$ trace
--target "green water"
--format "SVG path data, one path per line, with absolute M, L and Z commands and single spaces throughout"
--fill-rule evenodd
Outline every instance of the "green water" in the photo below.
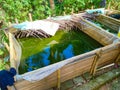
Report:
M 19 71 L 21 74 L 26 72 L 30 71 L 46 66 L 60 61 L 63 60 L 70 58 L 77 55 L 82 54 L 89 51 L 93 50 L 97 48 L 102 47 L 102 45 L 84 33 L 79 30 L 80 31 L 69 31 L 71 32 L 63 31 L 58 31 L 53 37 L 44 39 L 32 38 L 27 38 L 19 39 L 19 41 L 21 44 L 23 52 L 22 53 L 22 58 L 20 66 Z

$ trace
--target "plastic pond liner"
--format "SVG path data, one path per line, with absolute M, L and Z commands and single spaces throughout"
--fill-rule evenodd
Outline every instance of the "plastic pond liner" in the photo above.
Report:
M 19 39 L 20 44 L 21 42 L 22 50 L 22 58 L 19 69 L 19 73 L 22 74 L 26 72 L 32 71 L 39 68 L 44 67 L 57 62 L 70 58 L 74 56 L 88 52 L 97 48 L 99 48 L 103 46 L 98 42 L 93 39 L 81 31 L 74 30 L 68 31 L 70 32 L 63 30 L 59 30 L 55 35 L 55 36 L 48 38 L 41 39 L 39 38 L 25 38 Z

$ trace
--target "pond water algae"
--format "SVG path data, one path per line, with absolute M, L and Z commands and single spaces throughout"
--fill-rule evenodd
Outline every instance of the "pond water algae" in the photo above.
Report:
M 67 31 L 59 30 L 61 31 L 57 31 L 57 33 L 53 37 L 41 39 L 37 38 L 27 38 L 19 39 L 19 41 L 22 47 L 22 56 L 21 63 L 19 69 L 19 71 L 21 74 L 27 72 L 43 67 L 60 61 L 63 60 L 70 58 L 77 55 L 82 54 L 89 51 L 93 50 L 97 48 L 102 47 L 102 45 L 87 35 L 81 31 L 74 31 L 74 30 L 69 32 Z

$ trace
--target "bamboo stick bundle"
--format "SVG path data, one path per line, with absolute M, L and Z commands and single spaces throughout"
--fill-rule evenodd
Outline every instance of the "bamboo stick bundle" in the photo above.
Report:
M 43 38 L 51 36 L 46 34 L 47 33 L 43 33 L 46 35 L 39 34 L 44 32 L 41 30 L 32 30 L 28 31 L 26 30 L 22 31 L 16 30 L 18 31 L 14 30 L 13 30 L 10 28 L 11 31 L 16 31 L 14 33 L 16 38 L 30 37 L 35 37 L 39 38 L 43 37 Z M 71 15 L 69 19 L 53 20 L 55 19 L 46 19 L 43 21 L 48 21 L 56 23 L 60 24 L 59 25 L 59 29 L 57 30 L 64 30 L 68 31 L 72 30 L 76 27 L 75 23 L 71 21 L 71 20 L 74 15 Z M 90 19 L 91 15 L 87 15 L 86 13 L 81 13 L 79 14 L 75 14 L 79 17 L 84 16 L 85 17 L 89 17 Z M 66 16 L 61 16 L 63 18 Z M 76 18 L 79 20 L 80 20 L 80 18 Z
M 46 33 L 42 30 L 26 30 L 22 31 L 20 30 L 14 33 L 16 39 L 17 38 L 21 38 L 28 37 L 32 37 L 43 38 L 47 38 L 52 36 Z
M 44 38 L 47 38 L 52 36 L 48 34 L 42 30 L 21 30 L 23 31 L 19 30 L 16 32 L 14 32 L 15 37 L 17 38 L 30 37 Z M 54 23 L 59 23 L 60 24 L 59 29 L 60 30 L 64 30 L 69 31 L 75 27 L 74 23 L 72 21 L 68 20 L 54 21 L 56 20 L 48 20 L 46 21 L 56 22 Z

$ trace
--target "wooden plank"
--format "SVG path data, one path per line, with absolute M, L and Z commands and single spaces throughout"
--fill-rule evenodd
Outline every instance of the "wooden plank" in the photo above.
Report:
M 120 14 L 120 11 L 118 10 L 106 10 L 106 15 L 116 14 Z

